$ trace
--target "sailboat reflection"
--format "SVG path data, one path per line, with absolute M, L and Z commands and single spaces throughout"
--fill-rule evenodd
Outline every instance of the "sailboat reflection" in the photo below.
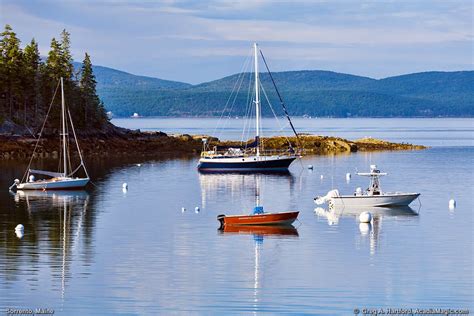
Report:
M 337 225 L 341 217 L 352 217 L 357 218 L 363 212 L 370 212 L 372 216 L 372 221 L 369 223 L 359 223 L 359 229 L 361 236 L 365 236 L 369 235 L 370 239 L 370 254 L 375 254 L 379 241 L 382 228 L 382 223 L 384 218 L 399 219 L 406 219 L 415 218 L 419 215 L 415 210 L 408 206 L 392 207 L 362 207 L 334 206 L 327 209 L 319 207 L 314 210 L 316 215 L 319 217 L 323 217 L 327 219 L 329 225 Z
M 203 208 L 206 208 L 208 201 L 220 201 L 223 193 L 229 195 L 231 199 L 244 199 L 255 192 L 258 188 L 259 182 L 269 180 L 276 180 L 280 183 L 288 182 L 290 191 L 292 191 L 295 182 L 294 178 L 290 172 L 286 171 L 287 172 L 257 173 L 240 172 L 224 173 L 214 173 L 199 172 L 199 179 L 201 191 L 201 203 Z
M 260 278 L 261 278 L 260 255 L 263 245 L 264 237 L 277 238 L 277 239 L 288 238 L 298 238 L 299 236 L 297 229 L 292 225 L 287 226 L 225 226 L 219 229 L 220 235 L 253 235 L 254 243 L 254 285 L 253 283 L 254 291 L 254 313 L 259 310 L 259 291 L 261 287 L 261 283 Z
M 89 204 L 89 194 L 85 191 L 18 191 L 13 193 L 15 201 L 19 207 L 25 206 L 34 225 L 38 229 L 37 233 L 40 234 L 46 230 L 48 242 L 52 252 L 53 257 L 56 258 L 56 251 L 61 250 L 61 263 L 54 262 L 53 267 L 61 267 L 60 276 L 61 274 L 61 298 L 64 299 L 66 286 L 66 282 L 72 260 L 72 252 L 79 241 Z M 46 225 L 46 229 L 39 227 L 47 220 L 52 221 Z

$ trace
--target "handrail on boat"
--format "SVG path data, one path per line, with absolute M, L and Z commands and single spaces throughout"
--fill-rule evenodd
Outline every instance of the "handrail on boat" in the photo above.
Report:
M 255 156 L 255 152 L 251 151 L 246 151 L 234 152 L 226 150 L 220 150 L 222 151 L 214 150 L 208 151 L 201 151 L 201 157 L 244 157 Z M 268 150 L 260 151 L 260 156 L 297 156 L 301 154 L 300 152 L 293 152 L 286 150 L 271 149 L 273 150 Z

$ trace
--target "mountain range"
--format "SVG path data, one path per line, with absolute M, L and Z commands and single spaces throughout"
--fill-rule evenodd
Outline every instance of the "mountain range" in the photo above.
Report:
M 474 117 L 474 71 L 439 72 L 435 71 L 410 74 L 379 79 L 320 70 L 274 72 L 273 76 L 290 114 L 298 116 L 351 117 L 425 117 L 451 116 Z M 136 112 L 143 116 L 220 116 L 226 108 L 225 115 L 240 116 L 247 114 L 251 86 L 252 75 L 249 73 L 233 75 L 209 82 L 193 85 L 186 83 L 136 75 L 106 67 L 94 66 L 94 71 L 97 81 L 97 91 L 107 110 L 112 112 L 115 117 L 127 117 Z M 277 116 L 282 113 L 277 96 L 267 73 L 261 73 L 262 86 Z M 272 108 L 263 106 L 262 111 L 264 116 L 272 116 Z M 235 91 L 236 86 L 242 87 L 239 91 Z

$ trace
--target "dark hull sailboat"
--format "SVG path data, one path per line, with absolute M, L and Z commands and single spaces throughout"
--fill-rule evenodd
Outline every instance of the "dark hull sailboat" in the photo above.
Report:
M 204 158 L 200 160 L 198 167 L 199 170 L 206 171 L 253 171 L 251 170 L 260 171 L 284 171 L 288 169 L 290 165 L 296 158 L 296 156 L 288 156 L 284 157 L 278 156 L 261 156 L 259 157 L 249 157 L 209 158 Z
M 254 49 L 255 98 L 253 102 L 255 105 L 255 117 L 256 121 L 255 130 L 255 140 L 250 144 L 245 145 L 245 148 L 228 148 L 220 152 L 217 147 L 210 149 L 210 146 L 205 139 L 201 157 L 197 168 L 201 171 L 282 171 L 287 170 L 293 161 L 300 156 L 296 154 L 289 140 L 289 150 L 285 151 L 265 151 L 263 143 L 260 138 L 261 126 L 261 112 L 260 91 L 261 87 L 259 78 L 258 63 L 258 55 L 259 49 L 255 42 Z M 285 113 L 291 127 L 299 141 L 298 135 L 292 123 L 285 106 L 261 51 L 260 52 L 262 58 Z

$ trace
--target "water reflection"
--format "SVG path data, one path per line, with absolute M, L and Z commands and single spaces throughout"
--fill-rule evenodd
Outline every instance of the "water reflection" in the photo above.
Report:
M 0 261 L 6 268 L 0 272 L 0 277 L 6 284 L 23 276 L 27 277 L 31 287 L 38 287 L 39 267 L 45 263 L 49 266 L 52 276 L 54 290 L 60 292 L 61 299 L 64 299 L 68 280 L 72 278 L 71 267 L 75 255 L 79 247 L 82 247 L 80 256 L 85 266 L 90 266 L 93 257 L 91 243 L 92 239 L 91 232 L 88 228 L 91 219 L 88 213 L 90 205 L 90 195 L 85 191 L 17 191 L 16 193 L 10 192 L 14 200 L 14 212 L 11 217 L 7 219 L 7 227 L 12 226 L 17 222 L 21 222 L 25 226 L 23 239 L 16 242 L 11 242 L 11 234 L 1 234 L 0 243 L 8 245 L 0 253 Z M 41 255 L 33 249 L 42 249 Z
M 378 247 L 380 236 L 382 229 L 383 218 L 391 218 L 395 219 L 402 218 L 408 219 L 411 217 L 416 217 L 419 215 L 415 210 L 408 206 L 392 207 L 358 207 L 338 206 L 334 206 L 327 209 L 319 207 L 314 209 L 316 215 L 327 219 L 328 225 L 337 225 L 341 217 L 353 217 L 358 219 L 359 215 L 364 212 L 370 212 L 372 216 L 372 219 L 370 223 L 359 223 L 358 227 L 361 235 L 363 237 L 369 236 L 370 244 L 370 251 L 371 255 L 375 254 Z
M 225 226 L 218 231 L 223 235 L 252 235 L 254 242 L 254 269 L 253 292 L 253 311 L 255 315 L 261 310 L 260 303 L 261 298 L 260 298 L 262 270 L 261 263 L 261 254 L 265 237 L 276 238 L 280 239 L 287 238 L 298 238 L 299 236 L 297 229 L 293 225 L 285 226 L 280 226 L 276 225 L 274 226 Z
M 243 200 L 250 200 L 249 197 L 253 196 L 260 197 L 262 196 L 261 187 L 268 181 L 281 184 L 288 184 L 286 191 L 290 197 L 295 189 L 296 179 L 290 172 L 286 171 L 281 172 L 263 173 L 235 172 L 231 173 L 199 172 L 199 179 L 201 191 L 201 203 L 204 209 L 206 207 L 209 201 L 219 201 L 224 194 L 234 200 L 238 199 Z

